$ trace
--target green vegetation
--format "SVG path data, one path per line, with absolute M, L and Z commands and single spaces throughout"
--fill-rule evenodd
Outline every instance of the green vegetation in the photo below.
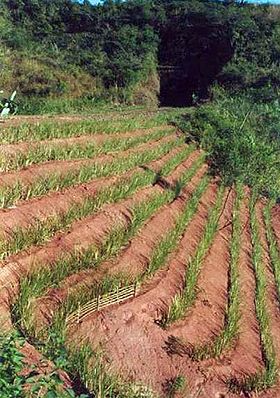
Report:
M 243 191 L 242 187 L 239 183 L 236 187 L 236 195 L 232 219 L 232 234 L 230 248 L 230 262 L 229 281 L 228 304 L 225 316 L 225 325 L 221 333 L 211 343 L 200 346 L 192 347 L 189 350 L 189 355 L 195 360 L 201 360 L 213 357 L 217 357 L 221 355 L 225 349 L 229 348 L 229 347 L 238 336 L 240 316 L 240 297 L 239 274 L 239 260 L 241 245 L 240 237 L 241 239 L 242 228 L 240 218 L 240 210 L 241 200 L 243 196 Z
M 100 134 L 116 134 L 116 139 L 118 133 L 130 132 L 139 129 L 141 130 L 165 125 L 171 119 L 183 112 L 179 109 L 160 110 L 149 113 L 146 109 L 139 113 L 125 109 L 125 113 L 113 112 L 108 113 L 102 112 L 98 119 L 98 115 L 91 115 L 92 119 L 64 121 L 64 119 L 56 121 L 46 121 L 40 120 L 40 123 L 23 123 L 18 126 L 8 127 L 3 128 L 1 135 L 1 142 L 4 144 L 12 144 L 24 141 L 32 141 L 49 140 L 59 138 L 67 138 L 81 136 Z
M 252 245 L 252 262 L 254 267 L 256 283 L 255 301 L 257 318 L 259 325 L 262 351 L 265 365 L 265 371 L 249 376 L 241 381 L 234 379 L 230 380 L 229 384 L 232 390 L 237 391 L 243 391 L 247 393 L 251 391 L 258 391 L 266 389 L 273 386 L 276 382 L 278 373 L 277 363 L 275 354 L 275 350 L 272 335 L 270 329 L 270 323 L 269 314 L 267 306 L 267 292 L 266 290 L 267 280 L 263 262 L 263 248 L 261 242 L 258 221 L 255 208 L 257 197 L 256 193 L 252 193 L 250 200 L 250 221 Z
M 35 333 L 33 325 L 34 324 L 32 307 L 29 303 L 32 298 L 41 296 L 49 287 L 56 287 L 66 277 L 83 269 L 96 268 L 104 261 L 116 255 L 129 241 L 137 232 L 146 220 L 150 218 L 152 214 L 164 204 L 174 200 L 174 193 L 171 189 L 164 194 L 160 193 L 149 199 L 144 201 L 134 208 L 132 213 L 133 215 L 130 225 L 123 227 L 117 227 L 111 231 L 106 239 L 102 244 L 100 248 L 96 247 L 90 247 L 86 250 L 82 252 L 75 251 L 69 255 L 64 256 L 53 265 L 49 267 L 43 267 L 35 273 L 27 277 L 21 284 L 21 292 L 15 307 L 15 318 L 21 322 L 22 329 L 28 331 L 28 335 Z M 71 312 L 85 300 L 85 303 L 91 299 L 87 296 L 79 291 L 70 298 L 71 306 Z M 194 163 L 192 167 L 185 172 L 182 178 L 185 184 L 188 182 L 202 164 L 203 156 Z M 91 298 L 98 292 L 105 292 L 104 285 L 110 290 L 120 281 L 118 275 L 115 280 L 109 279 L 110 283 L 100 282 L 104 286 L 93 289 L 89 292 Z M 205 178 L 203 183 L 200 188 L 200 196 L 208 181 Z M 151 180 L 152 174 L 144 175 L 142 178 L 147 182 L 147 178 Z M 64 307 L 62 313 L 65 322 L 66 311 Z M 61 327 L 55 333 L 62 333 Z M 69 308 L 69 303 L 65 305 Z M 61 326 L 61 320 L 58 324 Z
M 182 235 L 187 226 L 191 220 L 197 209 L 198 204 L 201 197 L 203 193 L 206 189 L 209 183 L 209 179 L 206 175 L 200 182 L 190 199 L 185 206 L 182 214 L 180 214 L 176 220 L 175 225 L 159 242 L 154 251 L 151 260 L 147 269 L 145 273 L 145 277 L 148 277 L 152 275 L 160 268 L 161 268 L 168 262 L 170 254 L 176 250 L 177 246 Z M 193 171 L 190 169 L 188 174 L 192 176 Z
M 138 152 L 134 151 L 124 159 L 121 157 L 105 164 L 95 163 L 84 165 L 74 171 L 70 171 L 64 175 L 58 174 L 53 174 L 45 177 L 39 178 L 28 186 L 18 182 L 11 186 L 0 189 L 0 208 L 10 207 L 20 200 L 27 200 L 31 198 L 41 196 L 52 191 L 57 191 L 78 184 L 89 182 L 95 178 L 112 176 L 113 175 L 119 175 L 140 165 L 146 162 L 158 159 L 169 152 L 173 148 L 183 143 L 183 139 L 176 140 L 171 140 L 162 144 L 154 149 L 144 150 Z
M 135 137 L 130 137 L 125 139 L 121 138 L 111 138 L 106 140 L 101 144 L 97 144 L 93 142 L 81 144 L 77 143 L 67 144 L 47 143 L 45 142 L 37 145 L 29 150 L 12 155 L 10 154 L 2 156 L 0 160 L 0 171 L 7 171 L 21 169 L 33 164 L 37 164 L 49 161 L 81 159 L 91 159 L 96 156 L 121 151 L 125 151 L 138 145 L 153 141 L 156 141 L 171 134 L 171 131 L 167 129 L 146 133 L 143 129 L 143 134 Z
M 277 96 L 279 81 L 279 7 L 263 5 L 257 6 L 240 2 L 191 0 L 187 2 L 156 0 L 107 1 L 95 7 L 89 3 L 67 0 L 52 0 L 51 4 L 47 1 L 25 0 L 19 2 L 12 0 L 4 0 L 1 8 L 0 19 L 1 32 L 0 36 L 1 80 L 3 88 L 10 93 L 15 87 L 19 90 L 22 113 L 42 113 L 88 112 L 103 107 L 105 103 L 156 106 L 159 99 L 162 104 L 173 105 L 191 104 L 208 97 L 210 87 L 215 80 L 228 89 L 239 90 L 250 90 L 255 97 L 265 99 Z M 164 67 L 173 65 L 179 73 L 166 74 L 157 66 Z
M 102 189 L 93 197 L 86 197 L 82 203 L 74 204 L 70 207 L 66 213 L 61 213 L 55 216 L 47 218 L 46 220 L 35 222 L 32 226 L 25 228 L 18 228 L 14 230 L 8 240 L 2 238 L 0 246 L 0 251 L 2 259 L 12 254 L 15 254 L 33 245 L 39 245 L 49 240 L 56 232 L 64 230 L 70 226 L 73 222 L 81 219 L 97 211 L 106 203 L 114 203 L 132 194 L 138 189 L 153 182 L 155 173 L 147 171 L 137 172 L 132 175 L 130 179 L 122 178 L 115 184 L 107 188 Z M 179 165 L 183 160 L 187 158 L 194 148 L 191 145 L 186 147 L 164 164 L 161 172 L 163 176 L 169 175 L 175 167 Z
M 59 376 L 57 367 L 55 368 L 47 374 L 40 374 L 36 368 L 37 367 L 30 368 L 26 375 L 26 366 L 24 362 L 24 356 L 21 351 L 21 349 L 25 343 L 25 339 L 16 332 L 0 336 L 0 384 L 1 398 L 24 398 L 22 397 L 31 398 L 41 397 L 48 398 L 87 398 L 89 395 L 76 395 L 72 389 L 68 388 L 62 388 L 63 383 Z M 29 386 L 27 391 L 25 385 Z
M 280 116 L 278 102 L 260 103 L 254 103 L 252 96 L 243 94 L 233 95 L 219 88 L 215 88 L 213 102 L 191 110 L 184 116 L 179 119 L 178 124 L 186 133 L 189 140 L 197 141 L 201 147 L 205 149 L 212 173 L 220 175 L 225 184 L 231 185 L 239 181 L 252 187 L 261 193 L 276 198 L 280 196 L 280 143 L 279 136 Z
M 272 207 L 275 205 L 275 202 L 276 201 L 272 200 L 268 202 L 263 211 L 266 230 L 266 235 L 269 248 L 269 253 L 271 262 L 273 269 L 276 284 L 277 290 L 278 300 L 280 303 L 280 254 L 278 245 L 272 225 L 271 214 Z
M 195 254 L 188 263 L 183 291 L 175 296 L 168 312 L 162 322 L 165 327 L 175 321 L 183 317 L 188 309 L 193 303 L 195 299 L 197 282 L 204 259 L 212 243 L 217 230 L 224 197 L 225 188 L 222 184 L 219 188 L 215 205 L 211 208 L 205 228 L 203 236 L 196 250 Z

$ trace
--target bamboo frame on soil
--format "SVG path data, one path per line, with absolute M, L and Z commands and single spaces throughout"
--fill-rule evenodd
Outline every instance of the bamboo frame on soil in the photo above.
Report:
M 104 308 L 127 300 L 131 298 L 136 296 L 140 287 L 139 282 L 135 280 L 135 283 L 131 285 L 120 288 L 115 291 L 110 292 L 103 295 L 97 295 L 97 297 L 84 305 L 79 307 L 78 309 L 69 315 L 66 319 L 66 327 L 74 323 L 79 323 L 91 314 Z

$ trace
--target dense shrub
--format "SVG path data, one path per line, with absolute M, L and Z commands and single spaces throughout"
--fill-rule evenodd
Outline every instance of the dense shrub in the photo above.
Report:
M 181 129 L 185 131 L 188 139 L 197 141 L 200 146 L 206 150 L 212 173 L 220 175 L 225 182 L 230 185 L 236 181 L 240 181 L 256 188 L 262 193 L 279 198 L 280 194 L 280 113 L 278 101 L 264 104 L 254 103 L 249 95 L 230 96 L 229 92 L 219 90 L 215 93 L 213 102 L 191 109 L 188 114 L 176 120 Z

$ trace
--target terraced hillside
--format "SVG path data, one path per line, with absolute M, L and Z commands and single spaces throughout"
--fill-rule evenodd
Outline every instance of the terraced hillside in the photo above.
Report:
M 187 145 L 181 133 L 167 123 L 165 113 L 110 121 L 80 120 L 14 125 L 3 130 L 0 152 L 0 227 L 1 231 L 0 312 L 2 333 L 17 328 L 27 339 L 21 350 L 25 357 L 26 372 L 36 366 L 38 374 L 46 374 L 58 368 L 64 384 L 97 397 L 235 397 L 239 396 L 280 397 L 278 374 L 280 355 L 280 207 L 273 202 L 258 198 L 254 191 L 242 186 L 225 187 L 209 175 L 204 153 L 193 145 Z

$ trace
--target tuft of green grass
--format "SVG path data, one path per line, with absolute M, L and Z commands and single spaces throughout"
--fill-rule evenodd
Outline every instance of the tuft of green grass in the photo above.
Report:
M 223 351 L 229 347 L 237 337 L 239 329 L 240 313 L 240 288 L 238 267 L 241 247 L 240 236 L 241 238 L 242 228 L 240 218 L 240 207 L 243 196 L 243 189 L 241 183 L 236 183 L 236 196 L 233 210 L 232 221 L 232 233 L 230 247 L 230 260 L 229 281 L 228 304 L 227 309 L 225 314 L 224 327 L 221 333 L 215 338 L 213 342 L 198 346 L 192 346 L 187 351 L 190 356 L 195 360 L 203 360 L 209 358 L 217 357 L 221 355 Z
M 274 274 L 277 290 L 278 300 L 280 304 L 280 253 L 278 245 L 276 238 L 275 233 L 272 226 L 271 212 L 272 208 L 275 204 L 275 200 L 270 200 L 264 208 L 263 212 L 266 229 L 266 236 L 269 248 L 269 254 Z
M 203 236 L 198 246 L 195 254 L 189 262 L 186 272 L 185 283 L 183 291 L 175 296 L 167 314 L 162 321 L 162 325 L 166 327 L 170 324 L 183 317 L 188 309 L 194 302 L 196 295 L 196 287 L 203 261 L 213 241 L 217 229 L 224 196 L 225 187 L 222 184 L 219 188 L 215 205 L 211 208 Z
M 180 214 L 176 220 L 175 225 L 159 242 L 154 251 L 151 260 L 147 269 L 145 273 L 145 277 L 148 277 L 152 275 L 167 262 L 170 255 L 176 248 L 178 244 L 179 240 L 187 226 L 191 220 L 197 209 L 198 204 L 201 197 L 203 193 L 206 189 L 209 183 L 209 179 L 206 175 L 201 181 L 185 207 L 182 214 Z M 195 173 L 190 168 L 188 171 L 189 179 Z M 176 191 L 175 194 L 176 197 Z
M 49 240 L 56 232 L 66 230 L 72 223 L 98 211 L 105 203 L 113 203 L 135 192 L 135 190 L 151 183 L 154 173 L 148 170 L 140 172 L 135 172 L 128 181 L 126 178 L 121 178 L 119 182 L 107 188 L 102 189 L 93 197 L 89 196 L 81 203 L 75 203 L 64 213 L 57 214 L 42 221 L 37 221 L 31 226 L 27 228 L 18 228 L 14 230 L 8 240 L 3 238 L 0 241 L 0 257 L 3 259 L 12 254 L 15 254 L 33 245 L 39 245 Z M 181 162 L 187 158 L 194 148 L 190 145 L 179 152 L 165 163 L 164 168 L 164 176 L 170 174 Z
M 20 200 L 28 200 L 34 197 L 38 197 L 46 194 L 49 192 L 56 191 L 76 185 L 88 182 L 93 179 L 102 177 L 106 177 L 114 175 L 119 175 L 135 167 L 147 162 L 158 159 L 166 154 L 172 149 L 182 144 L 183 140 L 172 140 L 161 145 L 157 148 L 152 150 L 139 152 L 134 152 L 125 158 L 116 159 L 105 164 L 94 163 L 80 167 L 77 171 L 71 171 L 64 175 L 56 174 L 42 178 L 40 178 L 28 186 L 23 185 L 22 183 L 18 182 L 11 186 L 3 187 L 0 190 L 0 208 L 6 208 L 12 206 Z
M 121 138 L 111 138 L 106 140 L 100 145 L 93 143 L 79 144 L 75 143 L 70 145 L 47 144 L 45 143 L 39 144 L 27 151 L 18 153 L 14 155 L 2 155 L 0 158 L 0 171 L 8 171 L 21 169 L 31 165 L 49 161 L 84 159 L 90 159 L 99 155 L 120 151 L 125 151 L 138 145 L 153 141 L 159 140 L 171 134 L 171 130 L 162 129 L 156 131 L 134 137 L 130 137 L 125 139 Z
M 270 324 L 269 315 L 267 307 L 267 282 L 264 265 L 263 264 L 263 248 L 261 242 L 258 221 L 255 208 L 257 200 L 257 195 L 255 191 L 251 196 L 249 205 L 250 213 L 250 222 L 252 246 L 252 262 L 254 267 L 256 284 L 255 299 L 255 303 L 257 319 L 259 324 L 262 353 L 265 365 L 264 371 L 259 372 L 243 379 L 241 381 L 234 379 L 229 380 L 228 383 L 231 389 L 236 392 L 243 392 L 248 393 L 254 391 L 260 391 L 265 390 L 275 385 L 278 375 L 278 370 L 274 345 L 272 335 L 270 329 Z

